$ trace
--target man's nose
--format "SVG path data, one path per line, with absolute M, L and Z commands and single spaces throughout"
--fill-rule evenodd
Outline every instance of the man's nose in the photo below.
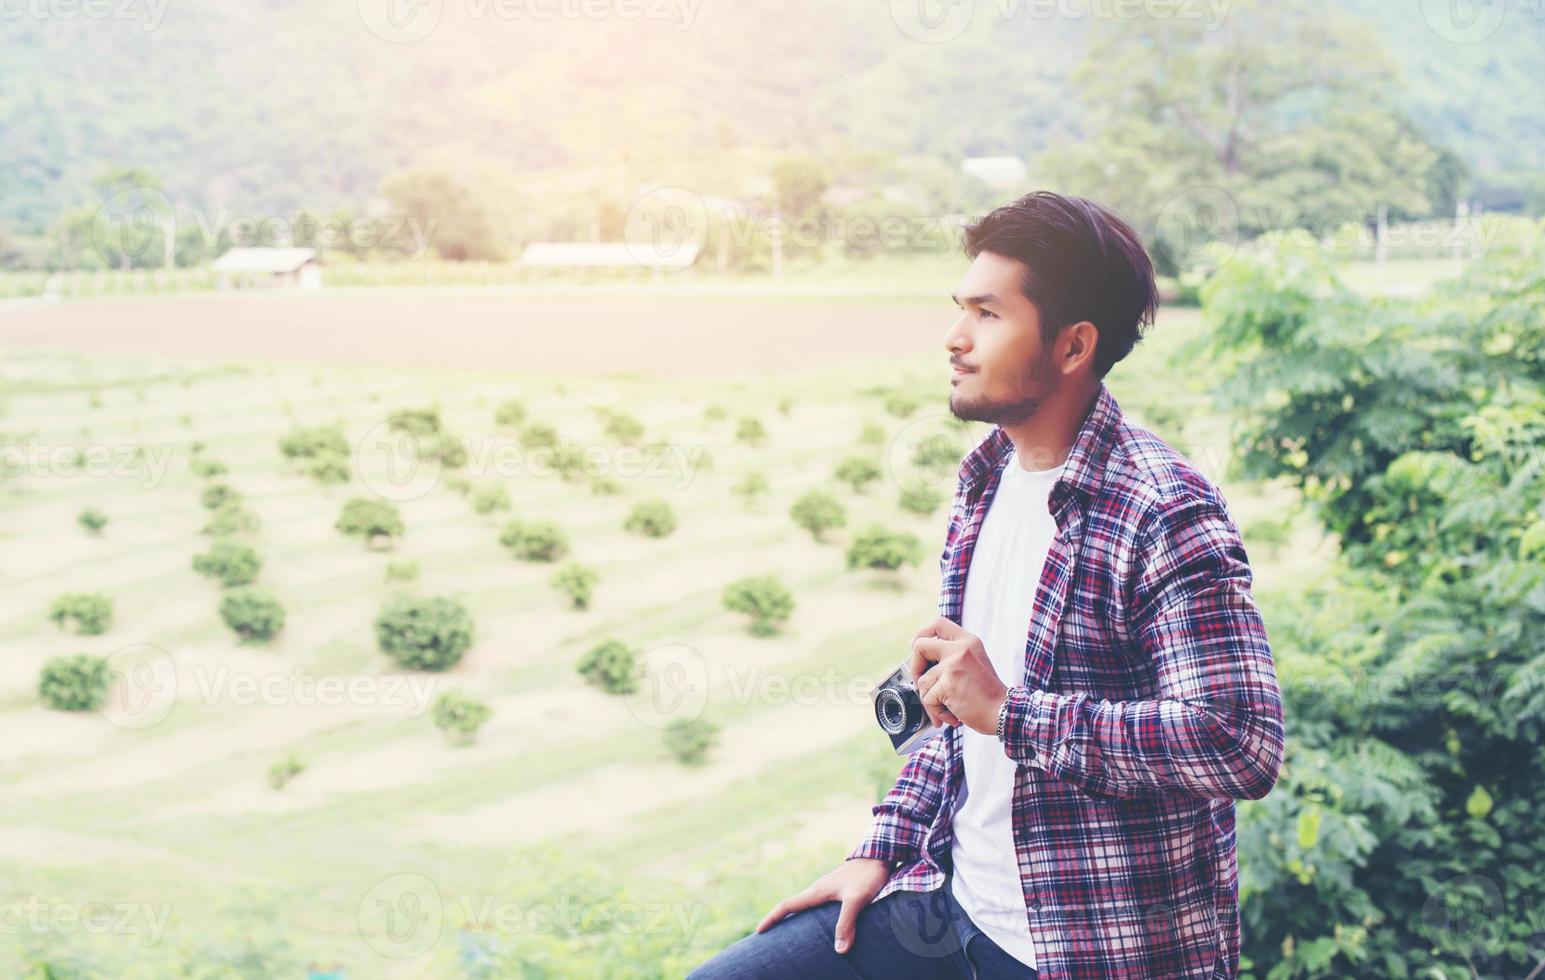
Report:
M 956 320 L 946 333 L 944 340 L 946 348 L 951 354 L 957 354 L 970 349 L 970 341 L 968 331 L 964 329 L 967 319 L 963 313 Z

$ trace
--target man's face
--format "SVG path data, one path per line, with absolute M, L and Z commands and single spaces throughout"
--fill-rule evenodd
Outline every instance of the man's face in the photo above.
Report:
M 952 366 L 950 410 L 957 418 L 999 424 L 1015 424 L 1031 418 L 1062 378 L 1053 366 L 1050 349 L 1042 343 L 1039 313 L 1019 287 L 1026 268 L 1017 261 L 984 250 L 975 259 L 952 296 L 962 312 L 944 338 Z

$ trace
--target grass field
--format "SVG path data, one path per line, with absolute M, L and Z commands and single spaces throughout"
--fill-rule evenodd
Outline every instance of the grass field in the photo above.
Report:
M 24 462 L 0 482 L 0 727 L 9 750 L 0 766 L 0 902 L 43 910 L 44 926 L 9 926 L 8 955 L 107 956 L 119 964 L 214 945 L 288 943 L 300 963 L 344 966 L 349 977 L 453 976 L 466 914 L 520 894 L 556 902 L 587 893 L 516 856 L 537 845 L 625 890 L 633 901 L 689 914 L 683 960 L 846 853 L 869 822 L 869 806 L 898 765 L 873 725 L 864 684 L 897 664 L 912 632 L 935 613 L 944 508 L 922 517 L 897 505 L 912 440 L 944 424 L 946 301 L 434 295 L 361 292 L 317 297 L 207 297 L 85 303 L 0 312 L 0 432 Z M 1284 491 L 1228 479 L 1228 422 L 1208 408 L 1206 367 L 1176 357 L 1202 324 L 1195 310 L 1166 313 L 1150 339 L 1109 380 L 1116 397 L 1221 480 L 1251 548 L 1260 593 L 1293 588 L 1329 553 Z M 355 447 L 371 447 L 390 411 L 434 405 L 471 452 L 471 479 L 506 484 L 513 510 L 481 517 L 433 471 L 397 487 L 371 452 L 360 452 L 350 484 L 324 488 L 281 456 L 277 440 L 295 426 L 341 422 Z M 258 582 L 282 599 L 289 622 L 272 644 L 241 646 L 215 613 L 221 590 L 189 565 L 207 545 L 193 445 L 220 462 L 263 523 L 252 539 L 265 560 Z M 648 703 L 585 685 L 573 665 L 595 643 L 613 636 L 646 651 L 652 680 L 681 678 L 723 735 L 702 767 L 671 759 Z M 371 622 L 385 600 L 401 590 L 459 597 L 476 617 L 476 643 L 445 675 L 402 673 L 377 649 Z M 112 656 L 116 669 L 172 669 L 177 690 L 154 725 L 119 702 L 102 714 L 46 710 L 36 694 L 43 660 L 77 650 Z M 529 471 L 493 412 L 512 396 L 568 439 L 596 449 L 624 492 L 595 497 L 583 484 Z M 557 520 L 601 578 L 590 610 L 572 611 L 547 583 L 551 565 L 514 561 L 496 538 L 510 516 Z M 757 638 L 719 600 L 729 580 L 774 571 L 795 591 L 796 611 L 778 635 Z M 875 521 L 919 536 L 925 559 L 895 576 L 846 569 L 842 552 L 855 527 Z M 332 528 L 344 499 L 374 490 L 396 497 L 408 530 L 392 552 L 372 551 Z M 474 746 L 450 746 L 423 711 L 427 698 L 451 686 L 478 694 L 496 711 Z M 81 590 L 111 594 L 117 615 L 103 636 L 71 636 L 45 618 L 54 596 Z M 788 519 L 790 501 L 817 486 L 846 499 L 850 526 L 818 544 Z M 600 405 L 632 414 L 667 447 L 651 470 L 604 435 Z M 682 518 L 675 534 L 652 540 L 622 530 L 633 501 L 663 495 Z M 833 482 L 833 465 L 858 450 L 885 462 L 886 475 L 862 497 Z M 284 790 L 270 789 L 264 773 L 290 752 L 306 767 Z M 925 398 L 908 418 L 886 414 L 882 393 L 900 387 Z M 730 491 L 752 469 L 765 473 L 771 491 L 751 506 Z M 124 914 L 113 929 L 63 924 L 99 903 Z M 765 445 L 738 443 L 735 420 L 751 414 L 767 427 Z M 417 582 L 387 583 L 388 561 L 417 560 Z M 75 516 L 90 507 L 110 518 L 100 537 L 83 533 Z M 315 685 L 364 679 L 341 703 L 328 703 Z M 859 434 L 871 421 L 885 427 L 884 443 L 861 448 Z M 520 942 L 486 919 L 475 933 Z M 60 463 L 68 447 L 83 451 L 85 466 Z M 986 429 L 958 433 L 964 449 Z

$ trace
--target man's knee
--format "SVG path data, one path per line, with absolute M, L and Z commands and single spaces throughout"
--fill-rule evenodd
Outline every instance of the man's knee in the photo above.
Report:
M 832 950 L 837 904 L 833 902 L 796 912 L 762 933 L 753 933 L 717 953 L 687 975 L 688 980 L 779 980 L 791 976 L 817 977 L 825 961 L 836 955 Z

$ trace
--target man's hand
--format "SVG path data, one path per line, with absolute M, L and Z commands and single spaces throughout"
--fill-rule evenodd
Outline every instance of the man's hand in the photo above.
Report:
M 818 879 L 803 891 L 778 903 L 756 927 L 756 932 L 763 932 L 791 913 L 835 900 L 842 902 L 834 937 L 835 951 L 846 954 L 854 939 L 856 920 L 860 911 L 868 905 L 888 880 L 890 869 L 886 862 L 873 859 L 855 858 L 846 861 L 836 869 Z
M 980 639 L 945 617 L 939 617 L 915 633 L 909 666 L 925 709 L 933 723 L 946 725 L 963 724 L 983 734 L 995 734 L 998 715 L 1009 690 L 997 676 Z

